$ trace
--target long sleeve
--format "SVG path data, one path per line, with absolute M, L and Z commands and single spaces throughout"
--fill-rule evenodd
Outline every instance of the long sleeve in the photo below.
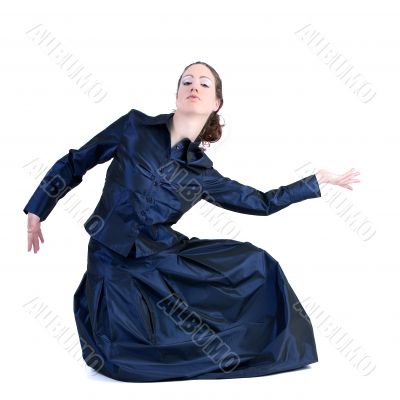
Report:
M 78 149 L 69 149 L 68 153 L 55 162 L 44 177 L 26 205 L 23 210 L 26 215 L 29 211 L 39 216 L 41 221 L 44 221 L 56 205 L 59 199 L 63 198 L 69 191 L 81 183 L 84 174 L 96 165 L 108 161 L 114 156 L 123 133 L 127 129 L 129 122 L 129 117 L 130 111 L 128 113 L 120 117 Z
M 203 199 L 219 207 L 227 209 L 236 212 L 254 215 L 270 215 L 294 203 L 313 198 L 321 197 L 319 185 L 315 174 L 310 175 L 291 184 L 264 192 L 250 186 L 245 185 L 235 180 L 225 177 L 212 167 L 206 171 L 203 177 L 202 198 Z

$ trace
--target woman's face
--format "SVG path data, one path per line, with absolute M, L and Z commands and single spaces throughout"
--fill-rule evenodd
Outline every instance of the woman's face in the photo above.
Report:
M 201 64 L 195 64 L 191 66 L 183 73 L 179 87 L 176 100 L 176 109 L 183 112 L 189 112 L 206 115 L 208 117 L 212 111 L 217 111 L 220 104 L 220 100 L 216 98 L 215 80 L 210 70 L 205 66 Z

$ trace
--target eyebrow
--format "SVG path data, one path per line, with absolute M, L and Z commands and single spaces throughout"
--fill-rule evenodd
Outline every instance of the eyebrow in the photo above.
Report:
M 211 78 L 210 78 L 206 76 L 200 76 L 200 78 L 206 78 L 210 80 L 211 81 L 212 81 Z M 193 77 L 193 75 L 192 74 L 187 74 L 189 75 L 185 75 L 183 78 L 187 76 L 189 76 Z

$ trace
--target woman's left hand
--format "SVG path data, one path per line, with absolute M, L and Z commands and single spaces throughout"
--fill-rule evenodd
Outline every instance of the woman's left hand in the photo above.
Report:
M 322 183 L 332 183 L 330 184 L 341 186 L 348 189 L 353 190 L 353 189 L 349 184 L 359 182 L 361 181 L 353 178 L 361 173 L 354 170 L 356 169 L 353 168 L 343 174 L 336 174 L 328 171 L 324 169 L 321 169 L 315 174 L 317 178 L 319 184 Z

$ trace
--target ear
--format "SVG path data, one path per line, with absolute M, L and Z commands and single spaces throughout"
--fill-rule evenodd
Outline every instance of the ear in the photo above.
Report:
M 217 111 L 220 105 L 221 101 L 220 99 L 217 99 L 215 103 L 216 107 L 215 105 L 214 111 Z

